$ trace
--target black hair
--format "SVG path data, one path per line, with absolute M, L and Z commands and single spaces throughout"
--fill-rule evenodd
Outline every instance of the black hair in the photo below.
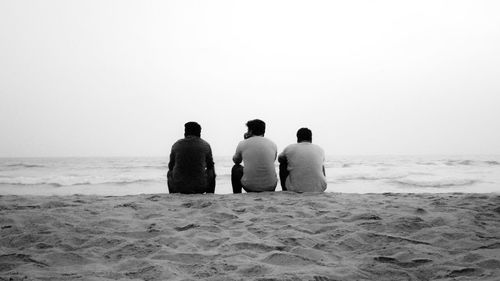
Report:
M 190 135 L 200 137 L 201 135 L 201 126 L 196 122 L 191 122 L 193 121 L 185 123 L 184 128 L 185 126 L 185 131 L 184 135 L 185 137 Z
M 253 135 L 258 135 L 258 136 L 262 135 L 262 137 L 265 133 L 266 126 L 265 122 L 259 119 L 255 119 L 247 122 L 246 125 Z
M 297 132 L 297 142 L 301 142 L 305 141 L 312 142 L 312 133 L 310 129 L 306 128 L 300 128 Z

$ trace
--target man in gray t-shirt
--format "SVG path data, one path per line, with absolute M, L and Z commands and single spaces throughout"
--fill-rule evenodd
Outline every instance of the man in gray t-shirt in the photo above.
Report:
M 297 143 L 287 146 L 278 157 L 280 165 L 280 178 L 282 189 L 297 192 L 323 192 L 327 187 L 324 164 L 325 156 L 324 152 L 322 148 L 312 143 L 312 132 L 306 128 L 300 128 L 297 133 Z
M 277 183 L 277 177 L 274 163 L 277 156 L 277 147 L 275 143 L 264 137 L 265 131 L 265 122 L 258 119 L 247 121 L 248 132 L 245 135 L 245 139 L 238 144 L 236 151 L 233 157 L 233 161 L 235 164 L 232 169 L 231 177 L 233 190 L 233 193 L 241 193 L 243 188 L 247 192 L 275 191 Z M 243 167 L 241 164 L 243 161 Z
M 168 168 L 169 170 L 167 174 L 169 193 L 185 193 L 189 194 L 196 193 L 214 193 L 215 189 L 215 178 L 214 163 L 211 148 L 209 144 L 201 138 L 201 126 L 195 122 L 189 122 L 185 124 L 185 138 L 179 140 L 172 146 Z

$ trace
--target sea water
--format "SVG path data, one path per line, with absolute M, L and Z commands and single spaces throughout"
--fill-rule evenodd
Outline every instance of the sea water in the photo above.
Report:
M 449 192 L 480 193 L 500 193 L 500 156 L 328 156 L 325 163 L 328 185 L 327 192 L 359 193 L 445 193 Z M 146 193 L 168 193 L 166 176 L 168 167 L 168 157 L 138 157 L 136 158 L 0 158 L 0 195 L 14 194 L 19 195 L 59 195 L 82 194 L 111 195 L 126 195 Z M 231 193 L 230 173 L 232 165 L 231 157 L 215 157 L 216 178 L 216 193 L 223 194 Z M 278 183 L 277 190 L 281 190 Z

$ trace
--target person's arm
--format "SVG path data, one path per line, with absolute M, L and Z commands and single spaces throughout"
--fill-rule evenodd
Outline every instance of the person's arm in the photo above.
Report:
M 208 151 L 206 155 L 206 162 L 207 170 L 214 170 L 214 162 L 212 152 L 210 147 L 208 147 Z
M 211 176 L 215 177 L 215 170 L 213 157 L 212 152 L 210 147 L 208 147 L 208 151 L 206 155 L 206 160 L 207 174 Z
M 175 152 L 173 146 L 170 155 L 170 160 L 168 166 L 167 178 L 167 182 L 169 193 L 177 193 L 177 191 L 174 185 L 173 180 L 173 169 L 175 165 Z
M 285 155 L 284 152 L 284 151 L 278 155 L 278 161 L 281 165 L 281 163 L 286 163 L 287 160 Z
M 175 165 L 175 152 L 174 147 L 172 147 L 170 155 L 170 160 L 168 165 L 168 169 L 170 173 L 173 169 Z
M 242 157 L 241 146 L 240 148 L 241 144 L 242 143 L 239 143 L 236 149 L 236 151 L 233 157 L 233 161 L 236 165 L 241 164 L 242 160 L 243 160 Z
M 216 184 L 215 179 L 216 178 L 214 162 L 212 152 L 210 147 L 209 146 L 208 151 L 206 157 L 206 161 L 207 171 L 206 169 L 208 180 L 208 186 L 207 193 L 214 193 Z
M 323 158 L 322 171 L 324 176 L 326 177 L 325 166 L 326 158 L 323 150 L 322 155 L 323 153 Z
M 287 191 L 286 184 L 286 178 L 288 177 L 288 173 L 287 166 L 288 166 L 285 151 L 283 151 L 278 157 L 279 167 L 279 171 L 280 183 L 283 191 Z

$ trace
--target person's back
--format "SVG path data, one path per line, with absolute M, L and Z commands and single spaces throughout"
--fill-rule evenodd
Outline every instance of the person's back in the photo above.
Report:
M 243 175 L 241 181 L 243 186 L 247 189 L 253 191 L 274 191 L 277 184 L 277 177 L 274 164 L 277 153 L 277 146 L 270 140 L 262 136 L 253 136 L 245 140 L 241 141 L 238 145 L 234 159 L 237 160 L 243 161 Z
M 247 122 L 248 131 L 245 135 L 245 139 L 238 144 L 233 160 L 235 164 L 232 170 L 232 184 L 234 193 L 241 193 L 242 188 L 248 192 L 274 191 L 277 184 L 277 177 L 274 163 L 277 155 L 277 147 L 275 143 L 264 137 L 265 129 L 265 123 L 260 120 L 256 119 Z M 243 162 L 243 166 L 239 165 Z
M 169 193 L 213 193 L 215 188 L 215 181 L 214 164 L 210 145 L 199 136 L 199 132 L 190 133 L 190 127 L 194 126 L 197 132 L 199 124 L 194 125 L 195 122 L 186 123 L 186 131 L 185 138 L 178 140 L 172 147 L 170 157 L 168 179 Z
M 281 154 L 279 155 L 278 160 L 280 163 L 280 177 L 282 182 L 282 186 L 284 190 L 299 192 L 322 192 L 326 190 L 327 184 L 324 168 L 324 163 L 325 159 L 324 152 L 322 148 L 312 143 L 312 134 L 308 128 L 301 128 L 297 134 L 298 138 L 298 143 L 287 146 Z M 286 168 L 286 172 L 282 170 Z M 282 176 L 284 172 L 286 175 Z

